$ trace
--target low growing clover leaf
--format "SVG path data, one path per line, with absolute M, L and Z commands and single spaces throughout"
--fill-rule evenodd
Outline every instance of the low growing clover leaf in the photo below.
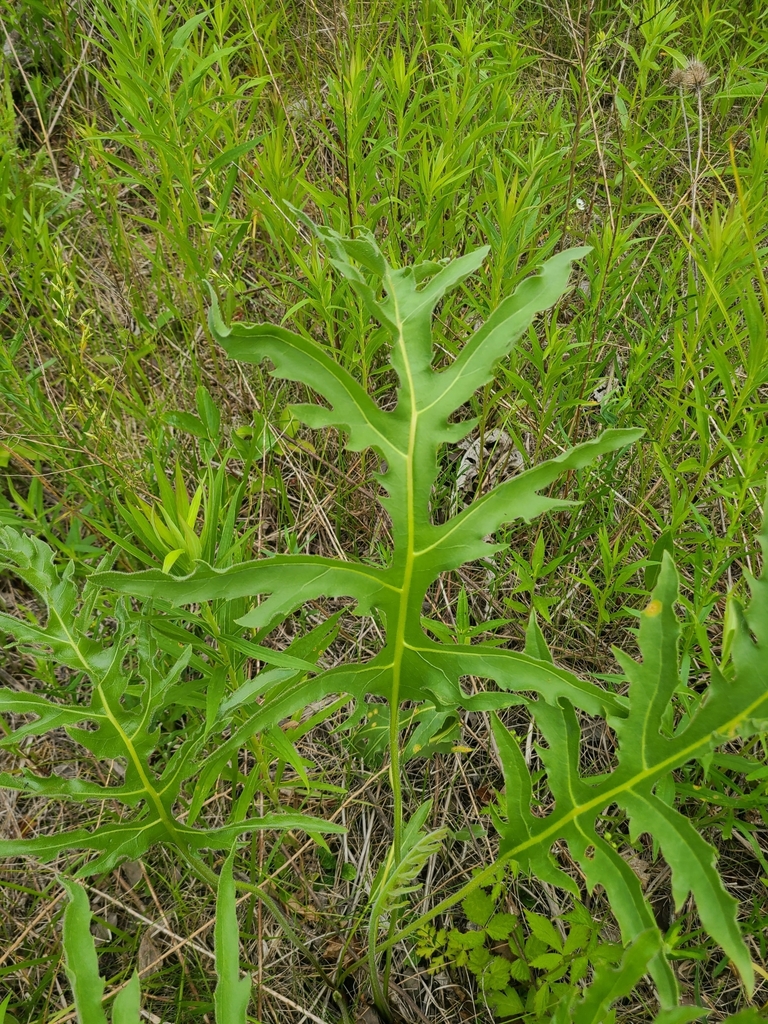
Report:
M 540 493 L 565 472 L 587 466 L 600 455 L 623 448 L 641 436 L 639 430 L 611 430 L 501 484 L 440 526 L 431 521 L 429 505 L 441 447 L 465 437 L 475 421 L 450 424 L 450 417 L 493 377 L 494 369 L 538 313 L 552 306 L 567 288 L 571 264 L 590 250 L 577 247 L 552 257 L 497 308 L 446 369 L 436 368 L 431 329 L 432 312 L 445 295 L 478 269 L 489 251 L 484 247 L 443 265 L 429 262 L 399 269 L 390 265 L 368 231 L 348 239 L 328 228 L 316 227 L 335 267 L 350 283 L 389 336 L 391 364 L 398 378 L 396 407 L 383 409 L 322 343 L 271 324 L 225 326 L 214 294 L 209 315 L 210 331 L 231 357 L 254 364 L 269 359 L 275 377 L 302 382 L 328 404 L 294 406 L 294 414 L 312 428 L 335 427 L 346 433 L 349 450 L 372 449 L 386 466 L 377 478 L 388 495 L 381 500 L 392 522 L 393 547 L 387 566 L 305 554 L 273 555 L 219 570 L 200 563 L 190 576 L 171 578 L 159 571 L 99 574 L 100 582 L 133 596 L 162 598 L 178 605 L 218 599 L 267 597 L 238 621 L 244 627 L 267 629 L 308 601 L 323 597 L 353 597 L 361 614 L 377 613 L 385 625 L 386 641 L 379 653 L 367 662 L 349 662 L 285 688 L 281 695 L 255 712 L 254 726 L 265 728 L 330 693 L 346 693 L 361 701 L 368 695 L 384 696 L 394 710 L 405 700 L 434 706 L 438 725 L 459 707 L 484 711 L 518 702 L 509 691 L 535 692 L 555 708 L 563 698 L 594 714 L 623 712 L 617 698 L 538 657 L 487 644 L 457 645 L 429 640 L 420 623 L 425 594 L 439 575 L 500 549 L 485 539 L 503 524 L 574 505 Z M 395 813 L 395 859 L 400 853 L 399 714 L 389 715 L 389 742 Z M 459 686 L 463 674 L 493 680 L 504 693 L 484 692 L 468 697 Z
M 174 845 L 191 858 L 202 848 L 231 849 L 240 834 L 257 829 L 303 829 L 315 833 L 343 831 L 338 827 L 307 815 L 275 813 L 232 821 L 218 828 L 195 827 L 179 818 L 176 804 L 185 781 L 205 769 L 208 759 L 202 756 L 208 736 L 232 726 L 234 709 L 222 703 L 209 723 L 192 724 L 181 734 L 174 723 L 180 712 L 198 699 L 194 683 L 182 679 L 187 670 L 198 676 L 212 673 L 211 664 L 193 652 L 191 633 L 178 632 L 191 643 L 166 642 L 147 619 L 132 613 L 119 599 L 112 611 L 113 629 L 94 630 L 94 612 L 99 596 L 99 585 L 89 582 L 80 596 L 72 562 L 60 569 L 48 544 L 8 527 L 0 529 L 0 567 L 11 572 L 35 593 L 45 609 L 44 622 L 25 621 L 0 611 L 0 632 L 10 634 L 21 653 L 70 672 L 70 685 L 48 686 L 49 695 L 24 689 L 0 688 L 0 713 L 35 717 L 5 730 L 0 746 L 14 747 L 27 737 L 41 736 L 61 726 L 98 764 L 110 767 L 101 773 L 103 782 L 38 774 L 26 768 L 20 775 L 0 771 L 0 785 L 23 795 L 57 801 L 96 802 L 103 807 L 97 828 L 56 831 L 53 835 L 0 840 L 0 856 L 33 855 L 45 861 L 67 850 L 93 851 L 98 855 L 79 870 L 79 876 L 108 870 L 122 859 L 138 859 L 157 842 Z M 260 649 L 260 655 L 283 665 L 261 674 L 262 689 L 299 675 L 315 667 L 292 655 Z M 115 802 L 123 806 L 116 816 L 108 810 Z M 122 776 L 119 784 L 109 785 L 109 777 Z
M 726 892 L 715 866 L 716 854 L 688 818 L 662 800 L 656 790 L 672 771 L 694 758 L 706 758 L 722 742 L 764 731 L 768 725 L 768 574 L 750 580 L 752 598 L 746 612 L 734 601 L 730 665 L 723 671 L 714 670 L 708 692 L 695 711 L 667 736 L 662 730 L 662 716 L 681 684 L 678 657 L 679 626 L 674 609 L 678 594 L 678 579 L 672 558 L 666 552 L 652 598 L 640 616 L 639 643 L 642 661 L 635 661 L 619 649 L 614 652 L 629 683 L 629 706 L 623 714 L 607 714 L 617 742 L 617 768 L 606 775 L 584 777 L 579 769 L 580 727 L 574 708 L 566 697 L 558 703 L 532 699 L 528 704 L 547 745 L 540 750 L 555 806 L 544 818 L 531 812 L 532 779 L 516 739 L 495 718 L 494 731 L 505 773 L 506 797 L 501 808 L 491 810 L 502 841 L 502 854 L 514 860 L 520 868 L 578 894 L 578 887 L 556 864 L 549 852 L 554 842 L 565 839 L 590 888 L 599 883 L 605 888 L 625 942 L 635 941 L 655 925 L 654 915 L 628 862 L 596 831 L 596 819 L 609 805 L 618 805 L 628 816 L 633 841 L 640 833 L 651 833 L 672 870 L 673 897 L 678 908 L 692 892 L 704 927 L 729 956 L 749 988 L 753 983 L 752 963 L 736 920 L 737 901 Z M 673 1006 L 678 995 L 674 976 L 661 950 L 651 958 L 651 970 L 664 1006 Z M 546 646 L 535 627 L 529 632 L 529 646 L 541 655 Z M 768 552 L 768 527 L 765 523 L 759 538 L 764 554 Z
M 627 947 L 619 964 L 615 967 L 604 964 L 596 967 L 591 984 L 583 992 L 574 987 L 560 1000 L 549 1024 L 615 1024 L 617 1013 L 609 1008 L 620 999 L 630 995 L 634 987 L 648 971 L 649 964 L 659 953 L 662 941 L 658 929 L 652 928 L 643 932 Z M 683 1024 L 708 1018 L 712 1011 L 701 1006 L 683 1005 L 660 1010 L 651 1024 Z M 754 1008 L 748 1008 L 724 1019 L 724 1024 L 761 1024 L 765 1019 L 762 1013 Z

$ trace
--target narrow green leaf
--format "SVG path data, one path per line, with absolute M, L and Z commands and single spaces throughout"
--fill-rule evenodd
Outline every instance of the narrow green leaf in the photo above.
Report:
M 74 994 L 75 1005 L 81 1024 L 107 1024 L 107 1019 L 102 1005 L 105 983 L 99 973 L 97 956 L 94 941 L 90 931 L 91 913 L 86 893 L 80 884 L 63 878 L 62 883 L 67 892 L 69 899 L 64 915 L 63 932 L 63 944 L 65 959 L 65 970 Z
M 112 1024 L 140 1024 L 141 1020 L 140 1013 L 141 995 L 139 975 L 135 970 L 126 987 L 119 992 L 114 1000 L 112 1012 Z
M 552 656 L 547 645 L 543 634 L 539 626 L 535 612 L 531 611 L 526 632 L 525 654 L 538 659 L 553 662 Z
M 644 579 L 645 587 L 648 591 L 652 591 L 658 580 L 664 553 L 674 556 L 674 541 L 672 531 L 666 529 L 659 537 L 650 552 L 644 573 Z
M 653 1024 L 687 1024 L 691 1021 L 699 1020 L 708 1016 L 710 1011 L 704 1007 L 696 1006 L 681 1006 L 660 1011 L 654 1019 Z M 752 1017 L 744 1020 L 742 1024 L 758 1024 L 758 1018 Z M 737 1019 L 739 1015 L 735 1017 L 727 1017 L 726 1021 L 731 1022 Z
M 235 854 L 234 848 L 220 872 L 216 905 L 216 918 L 214 938 L 215 964 L 218 981 L 214 995 L 214 1001 L 217 1024 L 245 1024 L 252 985 L 250 976 L 240 978 L 239 957 L 239 929 L 236 912 L 235 889 L 233 877 L 233 862 Z
M 8 1007 L 10 1003 L 12 993 L 9 992 L 0 1004 L 0 1024 L 5 1024 L 6 1018 L 6 1014 Z
M 182 49 L 194 31 L 210 14 L 210 9 L 207 9 L 191 17 L 175 32 L 171 40 L 170 49 Z

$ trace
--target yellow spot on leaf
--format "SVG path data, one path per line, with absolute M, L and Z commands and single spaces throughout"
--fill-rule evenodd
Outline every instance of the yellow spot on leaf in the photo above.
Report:
M 652 600 L 647 606 L 643 612 L 649 617 L 655 617 L 660 614 L 663 608 L 662 602 L 658 600 Z
M 453 752 L 458 754 L 465 753 L 469 753 L 473 752 L 473 748 L 465 745 L 456 745 L 451 748 Z

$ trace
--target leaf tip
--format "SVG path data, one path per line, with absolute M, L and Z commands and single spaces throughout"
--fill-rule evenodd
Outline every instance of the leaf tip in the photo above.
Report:
M 221 315 L 218 298 L 212 284 L 206 279 L 202 282 L 209 295 L 210 305 L 208 312 L 208 324 L 212 335 L 218 340 L 222 338 L 226 338 L 231 332 L 231 328 L 226 325 Z

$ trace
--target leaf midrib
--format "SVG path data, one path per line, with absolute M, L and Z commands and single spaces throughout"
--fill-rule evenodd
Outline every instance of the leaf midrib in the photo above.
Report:
M 551 838 L 557 838 L 564 825 L 575 821 L 584 814 L 607 806 L 623 793 L 629 792 L 655 775 L 659 774 L 691 759 L 700 748 L 710 746 L 718 735 L 735 733 L 736 729 L 753 714 L 761 704 L 768 702 L 768 693 L 760 696 L 736 716 L 719 728 L 713 730 L 686 747 L 678 749 L 673 755 L 638 773 L 622 784 L 599 792 L 594 798 L 561 814 L 550 826 L 537 832 L 533 836 L 509 850 L 509 856 L 514 856 Z
M 416 396 L 411 365 L 406 349 L 404 335 L 404 321 L 401 314 L 397 294 L 388 268 L 385 280 L 387 289 L 392 298 L 395 322 L 398 334 L 396 343 L 400 350 L 410 398 L 410 415 L 408 448 L 406 458 L 406 547 L 401 588 L 401 596 L 394 641 L 391 700 L 392 713 L 396 721 L 402 670 L 402 664 L 405 647 L 405 632 L 408 619 L 410 592 L 412 582 L 415 544 L 414 479 L 413 469 L 419 414 L 416 403 Z
M 50 613 L 55 616 L 63 631 L 67 642 L 82 665 L 84 670 L 94 682 L 105 711 L 105 716 L 120 737 L 139 776 L 149 799 L 152 803 L 159 818 L 171 834 L 176 835 L 176 829 L 173 821 L 168 815 L 157 791 L 146 774 L 141 760 L 131 739 L 122 727 L 121 723 L 112 710 L 108 701 L 98 674 L 83 654 L 79 645 L 54 607 Z

